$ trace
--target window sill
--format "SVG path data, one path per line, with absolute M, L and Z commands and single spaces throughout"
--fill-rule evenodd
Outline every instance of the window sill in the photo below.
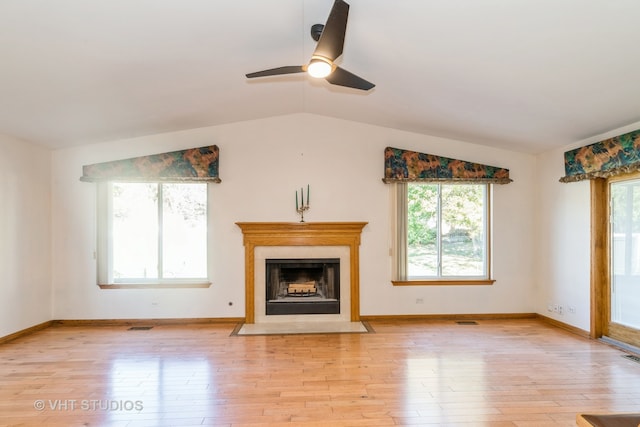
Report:
M 107 284 L 98 284 L 100 289 L 177 289 L 200 288 L 209 288 L 212 284 L 209 282 L 203 282 L 199 283 L 129 283 Z
M 463 279 L 441 280 L 436 279 L 434 280 L 418 280 L 396 281 L 392 281 L 393 286 L 444 286 L 467 285 L 492 285 L 496 281 L 492 279 L 467 280 Z

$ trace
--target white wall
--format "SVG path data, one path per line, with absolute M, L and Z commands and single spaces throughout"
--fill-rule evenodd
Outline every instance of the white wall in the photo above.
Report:
M 539 275 L 536 290 L 536 312 L 584 330 L 590 331 L 590 182 L 560 183 L 559 179 L 564 175 L 564 152 L 576 148 L 629 132 L 640 128 L 640 121 L 575 143 L 560 149 L 549 151 L 538 156 L 539 177 L 537 190 L 539 230 L 537 239 L 538 243 L 538 263 Z M 549 306 L 562 305 L 562 313 L 549 310 Z
M 241 230 L 234 223 L 238 221 L 298 221 L 295 211 L 295 189 L 307 184 L 311 185 L 311 208 L 304 217 L 309 221 L 369 221 L 362 234 L 361 259 L 361 315 L 374 315 L 473 313 L 512 313 L 533 312 L 536 307 L 533 292 L 535 281 L 535 217 L 534 212 L 535 156 L 490 148 L 483 146 L 306 114 L 297 114 L 273 118 L 150 136 L 61 150 L 53 152 L 53 267 L 54 319 L 218 317 L 244 317 L 244 253 Z M 79 181 L 82 165 L 200 146 L 216 143 L 220 148 L 220 176 L 223 182 L 214 188 L 216 254 L 212 287 L 208 289 L 99 290 L 95 278 L 95 185 Z M 493 286 L 395 287 L 391 286 L 390 231 L 390 188 L 383 183 L 383 150 L 387 145 L 509 168 L 514 183 L 494 187 L 494 276 L 497 281 Z M 422 298 L 425 304 L 416 304 L 416 298 Z
M 538 286 L 536 290 L 536 312 L 587 331 L 590 329 L 590 182 L 560 183 L 559 179 L 564 175 L 564 154 L 569 148 L 548 151 L 538 157 L 538 193 L 539 231 L 537 239 L 538 243 Z M 561 312 L 549 311 L 549 307 L 557 306 L 563 307 Z
M 6 136 L 0 135 L 0 337 L 28 328 L 51 319 L 51 265 L 50 261 L 51 243 L 50 172 L 50 151 L 35 145 Z

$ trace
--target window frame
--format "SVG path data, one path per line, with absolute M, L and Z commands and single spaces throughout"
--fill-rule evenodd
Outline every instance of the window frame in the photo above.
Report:
M 485 211 L 485 266 L 486 274 L 481 276 L 438 276 L 431 278 L 419 278 L 411 279 L 407 277 L 408 252 L 407 247 L 408 182 L 399 182 L 391 186 L 393 190 L 392 203 L 394 213 L 392 247 L 391 253 L 394 259 L 393 278 L 391 282 L 395 286 L 428 286 L 451 285 L 492 285 L 495 281 L 492 277 L 491 259 L 492 245 L 492 234 L 491 230 L 492 218 L 492 184 L 480 182 L 471 184 L 486 186 Z M 440 185 L 464 185 L 470 183 L 461 183 L 444 181 L 429 183 Z
M 154 288 L 207 288 L 211 286 L 212 262 L 212 255 L 213 251 L 211 235 L 212 213 L 211 205 L 212 197 L 212 186 L 206 182 L 207 202 L 207 257 L 207 277 L 199 278 L 154 278 L 146 279 L 114 280 L 112 274 L 112 253 L 113 249 L 112 234 L 112 224 L 111 224 L 113 196 L 112 189 L 114 183 L 137 183 L 141 181 L 129 180 L 100 181 L 97 186 L 97 249 L 94 257 L 97 262 L 97 284 L 101 289 Z M 144 181 L 147 183 L 160 185 L 165 184 L 175 184 L 188 183 L 184 181 L 163 180 L 159 181 Z M 158 257 L 162 257 L 162 252 L 158 252 Z M 162 216 L 159 212 L 159 220 Z M 158 228 L 162 228 L 161 222 Z
M 606 178 L 600 178 L 590 179 L 590 202 L 591 232 L 590 245 L 591 249 L 590 310 L 590 337 L 596 339 L 603 337 L 636 346 L 640 345 L 640 338 L 636 329 L 611 321 L 611 273 L 612 261 L 610 244 L 611 240 L 610 219 L 611 212 L 610 201 L 610 184 L 614 182 L 636 179 L 640 179 L 640 172 L 634 172 L 617 174 Z

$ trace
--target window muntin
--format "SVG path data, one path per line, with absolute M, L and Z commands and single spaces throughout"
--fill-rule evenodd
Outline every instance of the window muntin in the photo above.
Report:
M 398 269 L 399 280 L 489 280 L 489 184 L 419 183 L 399 184 L 402 193 L 398 199 L 398 208 L 399 232 Z
M 103 284 L 136 284 L 189 283 L 206 281 L 208 276 L 208 241 L 207 237 L 208 209 L 208 187 L 206 183 L 151 183 L 111 182 L 104 184 L 101 193 L 99 244 L 99 281 Z

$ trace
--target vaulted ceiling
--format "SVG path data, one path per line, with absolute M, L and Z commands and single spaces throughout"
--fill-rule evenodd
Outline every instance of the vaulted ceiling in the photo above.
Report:
M 377 85 L 368 92 L 340 87 L 299 74 L 248 80 L 244 74 L 277 66 L 306 64 L 316 45 L 309 33 L 311 25 L 325 22 L 334 0 L 1 0 L 0 5 L 0 132 L 55 148 L 287 114 L 305 112 L 532 153 L 563 146 L 640 120 L 640 3 L 636 0 L 345 0 L 351 5 L 344 49 L 339 65 Z

